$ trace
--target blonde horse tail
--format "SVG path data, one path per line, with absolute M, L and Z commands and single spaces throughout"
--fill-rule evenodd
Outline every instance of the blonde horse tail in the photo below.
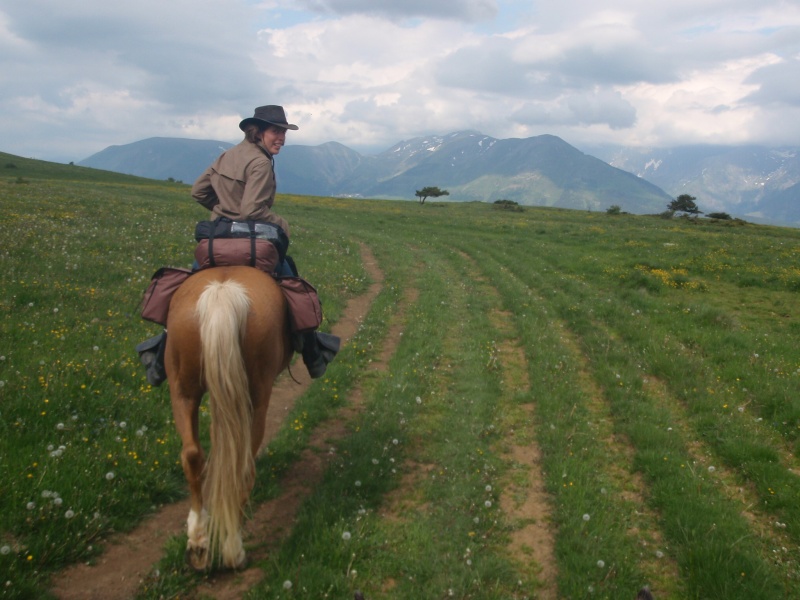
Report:
M 206 467 L 204 490 L 209 516 L 209 549 L 212 562 L 219 549 L 224 566 L 238 567 L 244 558 L 240 530 L 245 501 L 252 487 L 255 469 L 251 448 L 251 427 L 253 416 L 247 373 L 243 357 L 242 346 L 250 303 L 244 286 L 229 280 L 210 283 L 198 299 L 197 310 L 200 326 L 203 371 L 208 391 L 211 422 L 211 447 Z

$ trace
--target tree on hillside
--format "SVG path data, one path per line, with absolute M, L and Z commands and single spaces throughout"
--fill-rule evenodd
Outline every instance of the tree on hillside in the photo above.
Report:
M 668 209 L 674 212 L 683 212 L 696 215 L 702 213 L 695 202 L 696 198 L 688 194 L 680 195 L 668 205 Z
M 437 197 L 449 195 L 449 192 L 446 190 L 441 190 L 437 187 L 429 186 L 416 191 L 415 194 L 419 199 L 420 204 L 424 204 L 425 200 L 429 197 L 437 198 Z

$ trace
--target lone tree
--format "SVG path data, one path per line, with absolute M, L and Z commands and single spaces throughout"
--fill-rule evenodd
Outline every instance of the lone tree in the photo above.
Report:
M 696 198 L 687 194 L 680 195 L 668 205 L 668 209 L 674 212 L 683 212 L 696 215 L 702 213 L 695 202 Z
M 415 194 L 419 199 L 420 204 L 424 204 L 425 200 L 429 197 L 437 198 L 437 197 L 450 195 L 447 190 L 441 190 L 437 187 L 429 186 L 416 191 Z

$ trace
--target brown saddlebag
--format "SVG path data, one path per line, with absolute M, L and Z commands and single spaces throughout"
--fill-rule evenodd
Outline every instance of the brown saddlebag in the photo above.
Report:
M 276 279 L 283 292 L 289 307 L 291 330 L 296 333 L 304 333 L 317 329 L 321 323 L 323 317 L 321 305 L 316 289 L 310 283 L 299 277 L 280 277 Z
M 162 267 L 155 272 L 148 287 L 143 296 L 141 303 L 141 316 L 145 319 L 165 326 L 172 296 L 181 285 L 193 272 L 187 269 L 168 267 Z

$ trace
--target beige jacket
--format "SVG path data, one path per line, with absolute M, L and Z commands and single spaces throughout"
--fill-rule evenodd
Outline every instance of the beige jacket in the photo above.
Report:
M 192 196 L 199 204 L 212 211 L 215 217 L 224 216 L 236 221 L 255 220 L 274 223 L 282 227 L 287 235 L 290 235 L 288 223 L 281 217 L 271 211 L 275 197 L 276 187 L 272 156 L 262 147 L 245 140 L 220 155 L 208 169 L 197 179 L 192 188 Z

